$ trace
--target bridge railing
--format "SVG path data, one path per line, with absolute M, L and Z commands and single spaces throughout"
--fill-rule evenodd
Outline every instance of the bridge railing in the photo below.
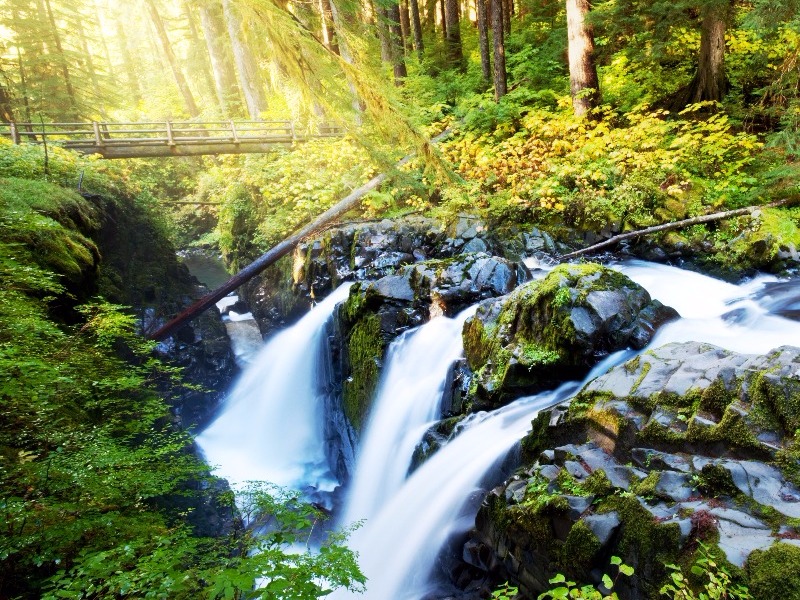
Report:
M 137 122 L 45 123 L 0 123 L 0 136 L 12 140 L 14 144 L 27 143 L 55 143 L 77 149 L 127 145 L 178 145 L 220 143 L 244 144 L 249 143 L 287 142 L 318 137 L 333 137 L 343 134 L 338 127 L 327 124 L 319 125 L 314 133 L 297 132 L 293 121 L 229 121 L 185 122 L 161 121 Z

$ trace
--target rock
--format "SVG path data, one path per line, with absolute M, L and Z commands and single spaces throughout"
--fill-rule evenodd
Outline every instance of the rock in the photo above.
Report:
M 600 543 L 601 547 L 607 546 L 611 539 L 618 529 L 621 523 L 620 517 L 616 510 L 608 513 L 590 515 L 583 520 L 597 538 Z
M 690 476 L 685 473 L 680 473 L 672 471 L 666 471 L 661 474 L 655 487 L 656 494 L 669 500 L 678 502 L 687 500 L 693 496 L 694 492 Z
M 526 393 L 531 393 L 551 387 L 563 380 L 580 378 L 602 357 L 611 352 L 631 346 L 639 347 L 648 342 L 657 326 L 678 315 L 675 311 L 651 299 L 645 290 L 619 273 L 598 265 L 559 265 L 540 281 L 534 281 L 519 287 L 506 297 L 484 303 L 465 326 L 465 352 L 470 368 L 476 373 L 475 386 L 478 408 L 491 408 Z

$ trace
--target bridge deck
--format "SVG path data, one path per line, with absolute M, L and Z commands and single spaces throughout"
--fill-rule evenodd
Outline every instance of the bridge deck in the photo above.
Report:
M 95 122 L 89 123 L 0 123 L 0 136 L 9 139 L 15 143 L 54 144 L 86 154 L 98 154 L 107 159 L 206 155 L 221 154 L 261 153 L 313 139 L 342 136 L 341 130 L 333 126 L 323 125 L 310 132 L 305 130 L 298 132 L 293 122 L 289 121 L 262 122 L 258 121 L 176 122 L 160 122 L 118 123 Z

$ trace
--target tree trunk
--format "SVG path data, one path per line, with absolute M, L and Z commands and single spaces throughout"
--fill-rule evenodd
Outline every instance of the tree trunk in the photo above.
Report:
M 262 114 L 268 107 L 263 82 L 258 70 L 258 66 L 249 48 L 242 40 L 241 19 L 230 0 L 222 0 L 222 5 L 233 52 L 240 87 L 243 93 L 250 118 L 254 120 L 259 120 Z
M 384 8 L 380 6 L 376 6 L 376 26 L 379 39 L 381 54 L 381 60 L 386 63 L 391 63 L 392 59 L 391 36 L 389 24 L 388 9 Z
M 695 103 L 703 101 L 721 101 L 727 90 L 727 86 L 724 68 L 725 44 L 725 32 L 730 15 L 731 5 L 726 3 L 713 2 L 704 9 L 701 30 L 701 43 L 698 68 L 690 87 L 688 98 L 688 103 Z
M 590 110 L 599 105 L 600 98 L 599 83 L 594 60 L 594 42 L 591 27 L 585 20 L 590 8 L 589 0 L 566 0 L 566 9 L 568 33 L 568 52 L 570 79 L 570 86 L 574 112 L 579 116 L 583 116 Z
M 444 0 L 446 24 L 446 38 L 447 60 L 449 66 L 462 71 L 465 67 L 460 31 L 460 27 L 459 0 Z
M 503 10 L 503 14 L 504 36 L 509 37 L 511 30 L 511 17 L 513 13 L 513 0 L 500 0 L 504 3 Z
M 340 51 L 338 44 L 335 27 L 333 21 L 333 12 L 331 0 L 319 0 L 319 7 L 324 45 L 333 52 L 339 56 Z
M 503 4 L 502 0 L 491 0 L 491 22 L 494 50 L 494 78 L 495 98 L 498 102 L 507 92 L 507 82 L 503 27 Z
M 44 0 L 44 4 L 49 24 L 51 29 L 51 33 L 57 54 L 57 59 L 67 93 L 69 104 L 69 118 L 77 120 L 79 116 L 76 93 L 72 81 L 66 57 L 64 53 L 62 42 L 50 1 L 51 0 Z
M 141 86 L 131 54 L 129 46 L 129 42 L 125 32 L 125 29 L 119 15 L 117 13 L 115 20 L 117 39 L 123 59 L 123 63 L 128 81 L 128 87 L 136 104 L 140 103 L 142 99 L 142 95 Z
M 389 21 L 390 45 L 394 77 L 394 82 L 396 86 L 401 86 L 404 80 L 407 76 L 404 53 L 404 49 L 400 19 L 399 0 L 394 0 L 388 9 L 387 14 Z
M 189 115 L 193 118 L 199 117 L 200 113 L 191 91 L 184 75 L 179 65 L 169 40 L 165 26 L 155 4 L 154 0 L 145 0 L 149 13 L 161 46 L 162 51 L 167 60 L 178 88 L 183 98 L 186 109 Z
M 1 85 L 0 86 L 0 121 L 7 123 L 15 121 L 13 113 L 11 97 L 6 87 Z
M 487 86 L 492 80 L 491 59 L 489 43 L 489 31 L 487 5 L 487 0 L 476 0 L 476 7 L 481 65 L 483 79 Z
M 201 4 L 200 9 L 201 24 L 211 63 L 216 94 L 222 113 L 226 116 L 238 115 L 240 107 L 239 92 L 233 67 L 233 61 L 230 51 L 225 42 L 227 36 L 219 5 L 213 6 L 206 4 Z
M 411 16 L 411 23 L 413 34 L 414 46 L 420 61 L 423 61 L 424 51 L 424 46 L 422 34 L 422 29 L 419 6 L 418 0 L 409 0 Z
M 413 36 L 411 30 L 411 22 L 408 0 L 401 0 L 399 5 L 400 13 L 400 22 L 405 51 L 410 54 L 413 49 Z
M 445 0 L 440 0 L 439 4 L 440 10 L 441 28 L 443 40 L 447 45 L 448 37 L 448 32 L 446 12 Z

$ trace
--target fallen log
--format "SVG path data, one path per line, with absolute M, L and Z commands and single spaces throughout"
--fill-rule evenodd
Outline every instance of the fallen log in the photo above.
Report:
M 639 237 L 645 235 L 681 228 L 697 224 L 707 223 L 737 216 L 745 215 L 764 208 L 773 208 L 797 203 L 797 199 L 792 198 L 761 205 L 752 206 L 744 208 L 709 214 L 664 224 L 650 227 L 617 235 L 598 243 L 582 249 L 560 256 L 559 261 L 567 260 L 591 253 L 604 248 L 615 245 L 625 240 Z
M 388 179 L 389 174 L 385 172 L 378 175 L 362 186 L 356 189 L 301 230 L 274 246 L 249 265 L 240 271 L 221 286 L 198 300 L 147 337 L 153 340 L 161 340 L 172 334 L 177 328 L 198 316 L 231 292 L 248 281 L 281 258 L 289 253 L 303 240 L 324 230 L 336 219 L 356 207 L 363 196 L 375 189 Z M 450 135 L 450 131 L 446 130 L 431 140 L 432 144 L 438 143 Z M 399 168 L 410 161 L 415 155 L 411 154 L 396 163 L 395 168 Z

